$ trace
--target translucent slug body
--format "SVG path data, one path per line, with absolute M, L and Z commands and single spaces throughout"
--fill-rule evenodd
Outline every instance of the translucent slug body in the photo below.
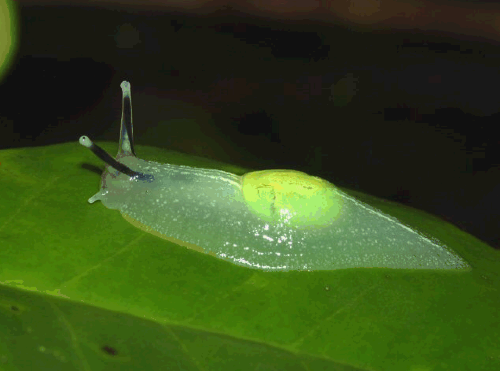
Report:
M 143 230 L 179 244 L 246 267 L 271 271 L 302 270 L 330 270 L 360 267 L 373 267 L 423 269 L 464 269 L 470 267 L 455 252 L 422 235 L 390 216 L 346 194 L 325 180 L 292 170 L 270 170 L 253 172 L 240 176 L 223 171 L 157 163 L 136 158 L 133 146 L 131 97 L 130 84 L 124 80 L 121 85 L 123 93 L 123 107 L 119 150 L 115 160 L 85 136 L 80 137 L 80 143 L 89 148 L 108 164 L 103 174 L 100 191 L 89 199 L 90 203 L 100 200 L 107 208 L 119 210 L 127 220 Z

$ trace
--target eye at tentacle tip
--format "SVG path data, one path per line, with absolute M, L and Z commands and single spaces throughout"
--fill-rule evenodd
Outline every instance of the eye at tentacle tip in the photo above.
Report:
M 93 142 L 86 136 L 82 136 L 79 138 L 79 142 L 81 145 L 86 147 L 89 148 L 93 145 Z
M 127 94 L 129 95 L 131 94 L 131 90 L 130 83 L 127 81 L 123 81 L 120 85 L 120 86 L 122 90 L 123 94 Z

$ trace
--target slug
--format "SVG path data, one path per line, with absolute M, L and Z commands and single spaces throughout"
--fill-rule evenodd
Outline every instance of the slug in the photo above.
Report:
M 295 170 L 269 170 L 252 172 L 239 176 L 225 171 L 157 163 L 136 158 L 133 141 L 131 86 L 126 80 L 122 84 L 122 115 L 118 155 L 115 160 L 86 136 L 80 137 L 80 144 L 88 148 L 106 163 L 101 182 L 101 188 L 88 202 L 101 201 L 107 208 L 119 210 L 127 221 L 147 232 L 181 245 L 245 267 L 269 271 L 310 270 L 330 270 L 365 267 L 412 269 L 465 269 L 470 266 L 457 254 L 437 241 L 429 239 L 396 219 L 348 195 L 326 180 Z

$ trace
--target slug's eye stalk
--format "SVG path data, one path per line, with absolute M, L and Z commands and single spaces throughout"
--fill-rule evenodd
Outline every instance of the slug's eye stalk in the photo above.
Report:
M 135 153 L 133 139 L 132 107 L 131 96 L 131 87 L 129 82 L 123 81 L 120 86 L 122 90 L 122 114 L 120 134 L 119 149 L 118 154 L 131 154 L 136 157 Z
M 93 153 L 107 164 L 115 169 L 120 172 L 132 178 L 135 178 L 139 180 L 151 182 L 155 179 L 152 175 L 134 171 L 125 165 L 119 162 L 110 156 L 107 152 L 97 145 L 92 142 L 87 136 L 81 136 L 79 140 L 80 144 L 90 149 Z

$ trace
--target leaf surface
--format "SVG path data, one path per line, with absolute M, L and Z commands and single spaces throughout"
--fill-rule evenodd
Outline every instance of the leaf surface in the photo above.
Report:
M 447 271 L 368 268 L 310 272 L 264 272 L 245 268 L 180 246 L 143 232 L 126 222 L 118 211 L 107 209 L 101 203 L 88 204 L 87 199 L 98 190 L 103 164 L 76 142 L 52 146 L 3 150 L 0 157 L 0 370 L 31 370 L 34 364 L 45 370 L 382 370 L 500 370 L 500 300 L 500 252 L 444 221 L 424 212 L 347 189 L 343 190 L 428 235 L 436 238 L 459 253 L 473 268 L 469 271 Z M 245 169 L 150 147 L 136 146 L 140 158 L 162 162 L 218 169 L 243 174 Z M 116 144 L 104 143 L 103 147 L 111 153 L 116 153 Z

